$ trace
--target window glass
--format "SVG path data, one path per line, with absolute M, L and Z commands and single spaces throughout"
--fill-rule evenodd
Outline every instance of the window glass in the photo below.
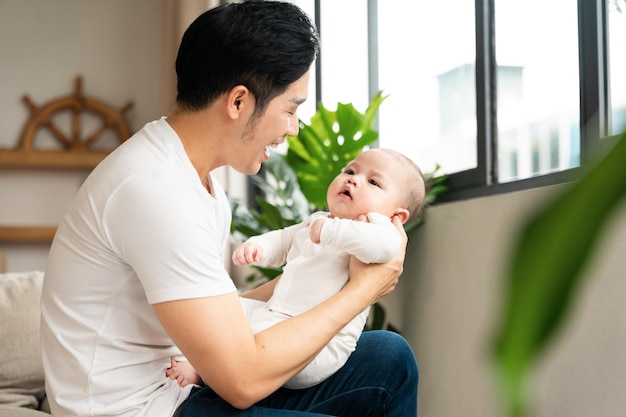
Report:
M 364 112 L 368 105 L 368 46 L 367 3 L 362 0 L 345 0 L 337 1 L 323 0 L 320 4 L 319 30 L 321 41 L 320 62 L 323 76 L 321 93 L 324 106 L 333 112 L 339 103 L 352 103 L 359 111 Z M 298 115 L 306 124 L 317 110 L 315 68 L 312 68 L 309 89 L 309 99 L 298 109 Z M 300 7 L 315 21 L 315 0 L 288 0 Z
M 607 0 L 609 34 L 608 32 L 609 52 L 609 73 L 611 112 L 611 134 L 619 134 L 626 131 L 626 50 L 624 43 L 626 36 L 626 1 L 620 0 Z
M 504 182 L 571 168 L 579 165 L 580 155 L 579 103 L 577 3 L 570 0 L 530 0 L 519 2 L 495 0 L 495 30 L 497 71 L 498 181 Z
M 444 173 L 451 173 L 477 167 L 476 145 L 475 38 L 474 0 L 453 0 L 443 1 L 421 0 L 378 1 L 378 20 L 379 88 L 389 95 L 379 110 L 380 146 L 393 148 L 414 159 L 426 173 L 433 171 L 436 165 L 440 165 Z
M 315 91 L 316 91 L 315 83 L 316 73 L 315 63 L 314 62 L 311 68 L 309 85 L 308 96 L 307 100 L 302 104 L 299 107 L 297 112 L 298 118 L 308 123 L 315 112 L 317 108 Z M 308 15 L 312 22 L 315 22 L 315 4 L 314 0 L 290 0 L 290 3 L 296 4 L 298 6 Z
M 327 109 L 334 111 L 339 103 L 352 103 L 358 111 L 364 112 L 368 104 L 368 39 L 367 16 L 367 3 L 362 0 L 344 0 L 338 1 L 322 0 L 320 6 L 321 65 L 322 79 L 322 102 Z

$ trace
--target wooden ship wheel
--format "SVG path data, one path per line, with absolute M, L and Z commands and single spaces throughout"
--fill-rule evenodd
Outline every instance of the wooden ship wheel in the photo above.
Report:
M 38 108 L 26 94 L 22 99 L 30 111 L 30 116 L 23 129 L 18 145 L 12 149 L 0 148 L 0 168 L 29 168 L 78 169 L 93 169 L 114 148 L 130 137 L 131 132 L 124 115 L 134 104 L 129 101 L 121 110 L 117 110 L 101 101 L 83 94 L 82 79 L 79 75 L 75 80 L 75 89 L 73 94 L 51 100 Z M 57 227 L 0 226 L 0 242 L 25 243 L 51 243 Z M 41 129 L 47 130 L 53 139 L 54 149 L 43 149 L 35 142 Z M 109 148 L 96 147 L 97 143 L 106 134 L 115 139 Z M 57 118 L 69 115 L 69 129 L 64 125 L 65 129 L 61 128 Z M 87 121 L 92 122 L 90 125 L 95 127 L 85 134 L 82 130 L 87 130 Z
M 30 116 L 23 129 L 18 145 L 13 149 L 0 149 L 0 167 L 23 168 L 43 168 L 90 169 L 94 167 L 109 153 L 111 149 L 98 149 L 93 146 L 106 133 L 113 130 L 117 139 L 116 146 L 129 138 L 131 133 L 124 114 L 133 107 L 133 103 L 129 102 L 119 111 L 99 100 L 83 94 L 82 79 L 79 75 L 75 80 L 75 89 L 73 94 L 52 100 L 39 107 L 35 105 L 28 95 L 23 96 L 22 100 L 29 107 Z M 58 149 L 46 150 L 37 148 L 35 139 L 41 128 L 48 130 L 56 143 Z M 71 114 L 71 125 L 70 132 L 64 132 L 55 121 L 56 117 L 67 113 Z M 86 135 L 83 131 L 87 117 L 99 119 L 100 126 Z

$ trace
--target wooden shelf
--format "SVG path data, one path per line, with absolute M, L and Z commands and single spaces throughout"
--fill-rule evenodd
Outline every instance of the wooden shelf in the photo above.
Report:
M 75 152 L 53 151 L 34 151 L 28 152 L 4 149 L 0 149 L 0 168 L 35 168 L 40 169 L 44 168 L 65 169 L 92 169 L 108 155 L 108 151 L 97 152 L 95 151 Z
M 82 77 L 76 76 L 74 93 L 67 96 L 58 97 L 39 106 L 34 103 L 27 94 L 23 96 L 23 101 L 30 109 L 30 117 L 24 126 L 18 145 L 12 149 L 0 148 L 0 168 L 53 169 L 82 169 L 91 170 L 111 152 L 94 148 L 94 144 L 105 132 L 112 131 L 116 134 L 120 144 L 130 137 L 130 130 L 124 114 L 134 106 L 131 100 L 120 111 L 99 100 L 85 95 L 82 88 Z M 4 226 L 0 225 L 0 243 L 39 243 L 50 244 L 56 232 L 56 226 L 40 227 L 8 225 Z M 63 150 L 44 150 L 36 148 L 35 137 L 40 129 L 45 129 Z M 87 132 L 83 131 L 83 118 L 87 115 L 99 119 L 100 123 L 97 129 Z M 69 114 L 71 118 L 71 128 L 67 131 L 56 125 L 56 115 Z
M 50 244 L 52 241 L 56 232 L 56 226 L 44 226 L 40 227 L 34 226 L 0 226 L 0 242 L 5 243 L 41 243 Z

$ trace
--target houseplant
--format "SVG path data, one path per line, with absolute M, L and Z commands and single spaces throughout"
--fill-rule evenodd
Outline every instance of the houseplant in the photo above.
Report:
M 236 201 L 232 203 L 233 221 L 231 225 L 231 232 L 236 239 L 242 241 L 248 238 L 274 229 L 286 227 L 302 221 L 314 211 L 326 210 L 326 191 L 329 184 L 342 169 L 366 148 L 374 144 L 378 138 L 378 132 L 373 128 L 378 109 L 386 97 L 380 91 L 372 99 L 364 114 L 357 111 L 352 104 L 338 103 L 336 111 L 329 111 L 320 103 L 316 112 L 309 124 L 299 121 L 299 133 L 297 137 L 287 137 L 288 148 L 285 154 L 274 152 L 269 160 L 264 163 L 262 175 L 251 177 L 251 181 L 258 187 L 261 193 L 255 199 L 256 208 Z M 437 169 L 434 173 L 424 174 L 430 187 L 424 204 L 431 204 L 438 194 L 446 190 L 443 182 L 446 176 L 436 176 Z M 281 268 L 264 268 L 253 266 L 255 272 L 248 277 L 248 281 L 272 279 L 281 273 Z M 372 328 L 382 328 L 385 318 L 385 312 L 381 305 L 376 304 L 371 314 Z M 405 226 L 408 234 L 420 224 L 416 222 Z

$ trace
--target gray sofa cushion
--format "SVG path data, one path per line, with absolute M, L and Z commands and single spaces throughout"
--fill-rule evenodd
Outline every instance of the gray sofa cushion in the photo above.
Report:
M 4 406 L 10 406 L 37 409 L 44 396 L 44 376 L 41 361 L 39 341 L 40 304 L 41 290 L 43 279 L 43 272 L 39 271 L 0 274 L 0 342 L 0 416 L 27 415 L 29 414 L 15 414 L 19 411 Z M 7 414 L 11 409 L 13 414 Z
M 0 417 L 50 417 L 50 414 L 44 413 L 44 412 L 26 408 L 11 406 L 6 406 L 0 405 Z

